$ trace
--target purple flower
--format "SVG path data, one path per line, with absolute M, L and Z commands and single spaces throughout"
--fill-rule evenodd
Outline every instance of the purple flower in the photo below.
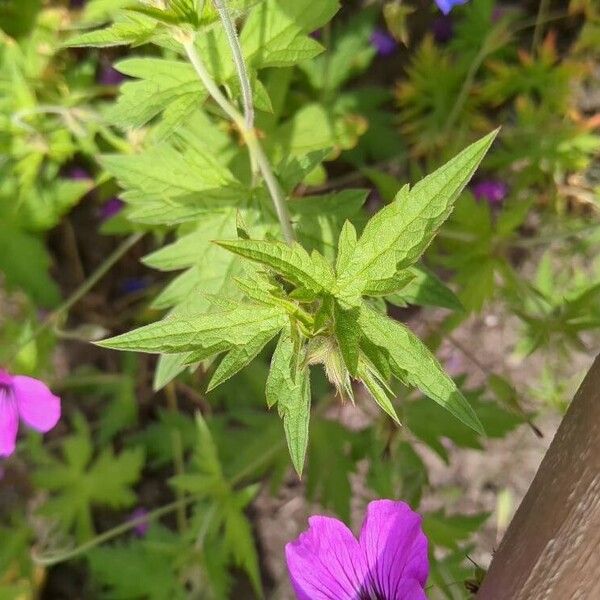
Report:
M 396 40 L 384 30 L 376 28 L 371 35 L 370 40 L 371 45 L 375 48 L 380 56 L 389 56 L 395 52 L 398 46 Z
M 454 32 L 453 21 L 451 15 L 442 15 L 437 17 L 433 23 L 432 29 L 435 41 L 443 45 L 452 39 Z
M 43 433 L 47 432 L 55 426 L 61 416 L 61 407 L 60 398 L 54 395 L 44 383 L 36 379 L 25 376 L 14 376 L 0 368 L 0 456 L 9 456 L 14 452 L 19 424 L 19 418 L 28 426 Z
M 125 78 L 122 74 L 118 71 L 110 64 L 106 64 L 102 66 L 100 71 L 98 75 L 98 82 L 103 85 L 110 86 L 117 86 L 121 84 Z
M 120 199 L 115 197 L 107 201 L 100 209 L 100 220 L 103 221 L 107 220 L 113 217 L 119 213 L 123 209 L 124 203 Z
M 131 294 L 135 293 L 140 292 L 148 288 L 148 283 L 145 279 L 137 277 L 129 277 L 121 280 L 119 287 L 121 292 L 125 294 Z
M 427 540 L 421 528 L 421 516 L 404 503 L 387 500 L 380 500 L 369 503 L 359 539 L 338 519 L 321 516 L 312 516 L 309 520 L 309 529 L 286 546 L 286 557 L 292 585 L 299 600 L 380 600 L 422 600 L 426 598 L 424 587 L 428 574 Z
M 72 180 L 79 181 L 83 181 L 92 179 L 92 178 L 86 169 L 80 166 L 72 166 L 67 172 L 67 177 Z
M 500 205 L 508 194 L 508 186 L 503 181 L 492 179 L 487 179 L 476 182 L 471 186 L 471 190 L 476 199 L 480 201 L 485 201 L 492 205 Z
M 440 10 L 445 14 L 448 15 L 454 6 L 459 5 L 465 4 L 468 0 L 435 0 L 436 3 Z
M 135 525 L 133 529 L 135 534 L 139 537 L 143 537 L 147 534 L 149 527 L 149 522 L 146 518 Z M 131 514 L 129 520 L 134 521 L 144 518 L 148 516 L 148 511 L 142 507 L 137 507 Z

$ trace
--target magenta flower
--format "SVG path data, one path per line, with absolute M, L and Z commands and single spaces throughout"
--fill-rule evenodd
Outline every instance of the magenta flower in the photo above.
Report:
M 500 205 L 506 197 L 508 193 L 508 186 L 503 181 L 492 179 L 483 179 L 471 185 L 471 190 L 476 199 L 480 201 L 485 201 L 494 206 Z
M 122 209 L 124 205 L 123 201 L 118 198 L 112 198 L 105 202 L 100 209 L 100 220 L 103 221 L 107 220 L 117 215 Z
M 104 64 L 101 68 L 97 78 L 99 83 L 103 85 L 110 86 L 117 86 L 121 84 L 125 79 L 123 75 L 118 71 L 110 64 Z
M 465 4 L 468 0 L 435 0 L 437 5 L 444 14 L 448 15 L 454 6 L 459 5 Z
M 14 452 L 19 424 L 19 418 L 28 426 L 40 432 L 45 433 L 52 429 L 60 419 L 61 411 L 60 398 L 54 395 L 44 383 L 36 379 L 25 376 L 14 376 L 0 368 L 0 456 L 9 456 Z
M 426 598 L 424 588 L 428 575 L 428 543 L 421 526 L 421 515 L 411 510 L 407 503 L 388 500 L 370 502 L 358 541 L 342 522 L 334 518 L 315 516 L 309 518 L 309 529 L 300 535 L 297 540 L 286 545 L 286 557 L 292 585 L 299 600 L 422 600 Z
M 389 56 L 395 52 L 398 46 L 396 40 L 384 30 L 376 28 L 371 35 L 370 40 L 371 45 L 375 48 L 380 56 Z
M 149 521 L 145 519 L 141 521 L 134 526 L 133 530 L 137 537 L 143 537 L 147 534 L 149 527 Z M 145 517 L 147 517 L 148 513 L 146 509 L 142 507 L 138 507 L 131 513 L 129 521 L 136 521 Z

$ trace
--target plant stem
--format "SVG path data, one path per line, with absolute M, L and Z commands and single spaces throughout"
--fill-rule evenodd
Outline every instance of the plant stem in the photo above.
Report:
M 287 208 L 284 194 L 274 174 L 268 159 L 257 137 L 254 129 L 248 129 L 244 117 L 223 94 L 206 69 L 201 58 L 198 53 L 193 38 L 182 41 L 183 47 L 198 76 L 211 96 L 235 124 L 243 138 L 250 154 L 252 164 L 257 166 L 261 173 L 271 197 L 280 225 L 284 239 L 288 243 L 292 243 L 295 238 L 289 213 Z
M 174 430 L 171 435 L 171 442 L 173 454 L 173 460 L 175 472 L 177 476 L 183 475 L 185 471 L 184 453 L 182 437 L 180 431 Z M 169 411 L 176 415 L 179 413 L 178 408 L 177 397 L 174 383 L 171 382 L 165 386 L 165 392 Z M 177 523 L 180 533 L 184 533 L 187 527 L 187 522 L 185 510 L 185 505 L 181 504 L 177 510 Z M 177 488 L 176 493 L 177 499 L 182 502 L 185 498 L 185 493 Z
M 269 161 L 259 141 L 253 131 L 245 138 L 250 152 L 255 158 L 258 166 L 262 174 L 271 197 L 282 231 L 285 241 L 289 244 L 295 241 L 295 236 L 287 207 L 284 193 L 272 169 Z
M 17 347 L 10 360 L 11 362 L 20 351 L 44 331 L 58 320 L 62 314 L 66 312 L 91 290 L 103 277 L 127 252 L 132 247 L 143 237 L 144 233 L 135 233 L 124 240 L 105 260 L 58 308 L 51 312 L 37 328 Z
M 234 123 L 242 133 L 245 129 L 245 121 L 243 116 L 226 97 L 221 91 L 206 68 L 196 49 L 193 37 L 182 43 L 187 56 L 201 81 L 210 95 L 220 107 Z
M 254 110 L 252 92 L 250 81 L 235 25 L 223 0 L 212 0 L 218 12 L 231 49 L 242 93 L 246 128 L 249 130 L 254 130 Z
M 542 34 L 543 29 L 543 25 L 546 21 L 546 13 L 548 12 L 549 4 L 549 0 L 541 0 L 540 2 L 536 20 L 532 43 L 532 54 L 536 51 L 539 45 Z
M 193 502 L 197 498 L 191 497 L 184 498 L 186 499 L 176 501 L 154 510 L 145 515 L 127 521 L 105 532 L 70 550 L 61 551 L 53 553 L 38 554 L 34 548 L 31 555 L 33 562 L 40 565 L 51 566 L 77 557 L 92 549 L 97 546 L 109 541 L 146 522 L 155 520 L 174 511 L 178 510 Z

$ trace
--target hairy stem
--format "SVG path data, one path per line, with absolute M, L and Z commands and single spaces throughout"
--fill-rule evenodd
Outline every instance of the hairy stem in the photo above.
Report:
M 245 124 L 248 130 L 254 129 L 254 111 L 252 91 L 250 80 L 240 44 L 236 28 L 224 0 L 212 0 L 218 12 L 229 43 L 241 88 L 244 108 Z
M 288 243 L 292 243 L 295 238 L 284 194 L 267 157 L 257 137 L 254 129 L 248 129 L 244 117 L 230 101 L 226 98 L 210 75 L 196 49 L 193 37 L 181 41 L 187 56 L 194 68 L 199 78 L 211 96 L 235 124 L 243 138 L 249 151 L 252 165 L 256 165 L 263 177 L 273 203 L 280 225 L 284 239 Z

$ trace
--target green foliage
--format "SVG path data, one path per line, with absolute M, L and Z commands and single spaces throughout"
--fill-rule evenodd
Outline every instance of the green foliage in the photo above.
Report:
M 267 383 L 267 400 L 270 407 L 278 401 L 294 466 L 301 473 L 308 440 L 308 423 L 310 411 L 310 388 L 306 363 L 323 363 L 326 373 L 339 392 L 351 395 L 350 376 L 362 380 L 380 407 L 393 419 L 398 421 L 385 380 L 389 371 L 402 381 L 416 386 L 473 429 L 482 433 L 481 425 L 469 405 L 426 347 L 408 329 L 362 304 L 361 295 L 370 288 L 374 295 L 404 287 L 403 271 L 418 259 L 450 212 L 454 201 L 466 184 L 495 137 L 494 132 L 474 144 L 411 190 L 403 188 L 396 200 L 370 220 L 357 241 L 350 224 L 341 232 L 336 273 L 325 257 L 315 250 L 309 255 L 300 244 L 247 239 L 217 242 L 221 247 L 267 268 L 272 281 L 254 273 L 254 291 L 241 280 L 238 285 L 257 303 L 235 305 L 231 309 L 194 317 L 175 316 L 99 343 L 110 348 L 171 354 L 189 352 L 183 363 L 195 363 L 225 351 L 231 351 L 214 374 L 216 384 L 243 368 L 288 322 L 292 330 L 283 334 L 273 359 L 270 378 Z M 361 336 L 370 346 L 361 350 Z M 382 359 L 385 365 L 383 374 L 377 367 Z M 395 277 L 401 279 L 388 284 L 382 281 Z M 283 278 L 288 286 L 278 284 L 276 277 Z M 373 358 L 373 347 L 377 348 L 378 358 Z M 176 264 L 177 253 L 168 264 Z
M 98 587 L 98 597 L 104 598 L 143 599 L 153 600 L 182 599 L 186 598 L 186 594 L 176 575 L 176 568 L 179 553 L 184 550 L 185 546 L 176 534 L 162 527 L 152 526 L 145 538 L 93 549 L 88 556 L 89 566 L 92 578 Z
M 440 493 L 428 471 L 432 452 L 448 464 L 464 449 L 483 451 L 485 438 L 501 439 L 532 418 L 542 404 L 564 412 L 577 378 L 563 375 L 576 353 L 592 351 L 600 324 L 597 206 L 598 178 L 593 162 L 599 148 L 592 64 L 598 53 L 598 10 L 591 0 L 571 0 L 569 20 L 537 19 L 525 4 L 497 14 L 494 0 L 471 0 L 453 12 L 454 37 L 445 43 L 428 34 L 390 56 L 381 56 L 372 33 L 386 26 L 397 41 L 407 42 L 413 22 L 425 31 L 434 10 L 414 15 L 400 2 L 341 3 L 336 0 L 225 0 L 235 31 L 226 31 L 214 2 L 201 0 L 90 0 L 80 9 L 38 1 L 0 3 L 0 261 L 3 312 L 0 330 L 3 369 L 44 378 L 62 398 L 64 418 L 44 451 L 38 435 L 27 435 L 16 460 L 3 462 L 0 527 L 0 598 L 60 595 L 53 572 L 44 578 L 33 560 L 46 551 L 60 559 L 65 533 L 90 548 L 96 532 L 129 520 L 133 506 L 176 503 L 161 526 L 155 512 L 147 535 L 128 533 L 86 553 L 87 571 L 77 565 L 76 585 L 97 598 L 230 598 L 249 588 L 263 597 L 261 564 L 254 533 L 254 515 L 268 504 L 261 496 L 305 493 L 308 501 L 349 521 L 355 480 L 379 497 L 402 498 L 416 508 Z M 511 362 L 536 353 L 544 369 L 521 384 L 510 381 L 501 356 L 479 358 L 479 339 L 463 352 L 486 373 L 481 389 L 470 390 L 464 377 L 450 378 L 434 353 L 464 321 L 475 330 L 483 317 L 504 338 L 516 321 L 519 338 Z M 456 515 L 447 505 L 423 515 L 431 550 L 430 597 L 462 598 L 461 583 L 475 571 L 465 560 L 488 515 Z M 41 331 L 38 309 L 56 306 L 100 266 L 113 236 L 143 231 L 145 239 L 84 297 L 71 296 Z M 99 346 L 155 354 L 159 358 L 124 354 L 119 361 L 102 349 L 81 347 L 91 327 L 120 333 Z M 134 265 L 143 251 L 145 289 L 123 295 L 121 277 L 143 273 Z M 508 190 L 505 198 L 485 198 L 478 186 L 466 189 L 472 176 L 478 185 L 492 179 Z M 126 204 L 118 217 L 103 224 L 102 203 L 117 196 Z M 120 85 L 103 83 L 110 66 L 126 77 Z M 296 242 L 283 243 L 282 223 L 289 218 Z M 46 519 L 31 519 L 24 500 Z M 56 342 L 65 339 L 61 352 L 53 358 Z M 31 477 L 21 463 L 30 457 Z
M 63 440 L 61 447 L 63 461 L 46 453 L 39 458 L 39 466 L 34 475 L 34 481 L 40 488 L 48 490 L 53 496 L 42 509 L 44 514 L 58 521 L 68 530 L 72 529 L 79 540 L 85 539 L 94 534 L 92 508 L 96 506 L 115 508 L 128 508 L 136 502 L 132 487 L 138 481 L 144 462 L 144 453 L 139 449 L 125 450 L 116 455 L 110 447 L 105 447 L 99 455 L 95 457 L 89 427 L 80 415 L 74 419 L 74 432 Z
M 223 473 L 217 449 L 209 429 L 201 416 L 197 414 L 196 421 L 198 437 L 191 471 L 172 478 L 172 485 L 178 490 L 199 496 L 199 504 L 193 521 L 202 527 L 204 539 L 204 552 L 208 555 L 213 552 L 214 544 L 224 553 L 221 559 L 243 569 L 247 574 L 257 595 L 262 597 L 262 586 L 258 566 L 258 557 L 252 534 L 250 523 L 244 513 L 244 509 L 257 493 L 256 486 L 247 487 L 236 491 Z

